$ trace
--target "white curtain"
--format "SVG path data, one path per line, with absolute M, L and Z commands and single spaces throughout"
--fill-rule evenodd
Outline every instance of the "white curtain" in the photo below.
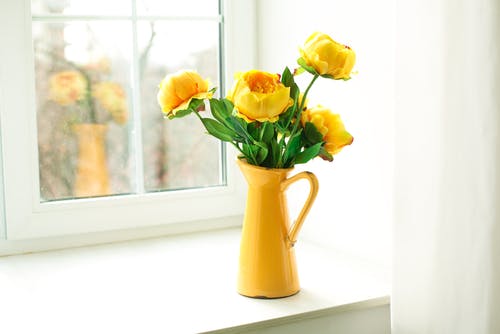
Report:
M 396 61 L 395 204 L 392 315 L 393 334 L 417 333 L 462 334 L 500 333 L 500 0 L 422 0 L 418 1 L 396 1 Z

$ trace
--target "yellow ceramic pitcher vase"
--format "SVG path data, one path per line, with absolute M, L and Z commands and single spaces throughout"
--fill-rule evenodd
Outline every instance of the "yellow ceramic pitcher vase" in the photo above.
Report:
M 257 298 L 279 298 L 294 295 L 300 290 L 294 251 L 294 246 L 297 236 L 318 192 L 318 181 L 314 174 L 307 172 L 302 172 L 290 177 L 287 176 L 293 169 L 274 169 L 254 166 L 247 163 L 243 160 L 237 160 L 240 168 L 248 183 L 248 194 L 242 233 L 240 253 L 238 283 L 238 292 L 245 296 Z M 285 190 L 293 183 L 301 179 L 309 180 L 310 192 L 303 207 L 293 225 L 289 221 Z

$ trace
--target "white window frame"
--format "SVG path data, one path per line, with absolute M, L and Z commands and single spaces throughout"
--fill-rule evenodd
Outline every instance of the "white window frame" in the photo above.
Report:
M 0 239 L 19 240 L 149 227 L 177 223 L 189 224 L 193 222 L 194 229 L 201 228 L 200 221 L 242 215 L 244 207 L 245 187 L 239 172 L 234 164 L 235 152 L 227 148 L 226 159 L 226 186 L 153 193 L 49 202 L 40 203 L 36 125 L 34 66 L 31 26 L 30 0 L 4 1 L 0 6 L 0 119 L 0 225 Z M 242 0 L 222 1 L 224 26 L 223 55 L 225 66 L 223 72 L 229 86 L 235 72 L 255 67 L 255 2 Z M 212 228 L 218 225 L 211 223 Z

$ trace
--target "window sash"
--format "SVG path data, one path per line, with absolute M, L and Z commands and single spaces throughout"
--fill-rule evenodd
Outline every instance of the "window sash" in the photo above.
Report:
M 233 162 L 236 153 L 230 149 L 224 156 L 227 162 L 227 185 L 217 187 L 135 195 L 128 195 L 39 203 L 39 191 L 36 114 L 35 109 L 34 57 L 32 49 L 30 0 L 3 3 L 0 13 L 0 43 L 3 49 L 0 58 L 0 133 L 3 146 L 4 210 L 5 237 L 10 240 L 64 235 L 144 227 L 217 218 L 242 214 L 244 202 L 244 184 Z M 255 32 L 247 27 L 254 27 L 254 4 L 246 4 L 242 1 L 225 1 L 224 8 L 225 37 L 222 41 L 226 66 L 223 75 L 227 82 L 231 82 L 234 71 L 244 68 L 251 68 L 254 62 Z M 242 35 L 247 37 L 244 41 Z
M 32 15 L 32 20 L 35 24 L 44 23 L 69 23 L 88 22 L 92 24 L 102 22 L 121 22 L 130 24 L 132 35 L 131 49 L 132 51 L 130 76 L 132 89 L 130 96 L 132 116 L 133 121 L 128 131 L 129 137 L 129 144 L 128 155 L 132 157 L 131 170 L 129 174 L 130 192 L 117 193 L 110 194 L 110 196 L 134 194 L 141 194 L 157 191 L 145 188 L 145 178 L 144 153 L 143 132 L 141 102 L 143 98 L 140 93 L 142 84 L 139 72 L 139 46 L 138 25 L 142 22 L 153 22 L 161 24 L 167 22 L 187 22 L 191 20 L 196 23 L 203 22 L 210 22 L 218 25 L 219 35 L 219 41 L 217 51 L 217 60 L 219 70 L 217 74 L 218 78 L 223 79 L 222 70 L 224 64 L 222 54 L 224 53 L 222 40 L 224 35 L 220 32 L 223 28 L 223 17 L 222 13 L 206 16 L 191 16 L 137 15 L 134 0 L 128 2 L 132 9 L 130 15 L 86 15 L 50 14 Z M 225 157 L 226 145 L 222 141 L 219 145 L 220 155 L 220 167 L 217 177 L 219 181 L 215 186 L 226 185 L 226 161 Z M 46 201 L 70 201 L 79 200 L 78 195 L 77 198 L 50 198 Z M 219 91 L 222 95 L 225 89 L 224 80 L 220 80 Z M 180 189 L 172 188 L 166 188 L 159 191 L 175 191 Z M 203 187 L 189 186 L 190 189 Z

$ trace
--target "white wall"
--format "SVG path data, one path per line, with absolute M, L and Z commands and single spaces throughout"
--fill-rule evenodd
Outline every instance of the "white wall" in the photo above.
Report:
M 309 105 L 321 104 L 340 114 L 348 131 L 355 137 L 353 145 L 344 149 L 331 164 L 317 159 L 304 168 L 313 171 L 320 178 L 320 191 L 316 202 L 303 228 L 302 238 L 313 239 L 317 242 L 387 264 L 390 260 L 392 211 L 393 143 L 393 87 L 394 81 L 393 0 L 374 1 L 366 0 L 356 1 L 322 0 L 260 0 L 258 4 L 258 18 L 259 68 L 271 72 L 281 72 L 284 66 L 296 67 L 296 60 L 299 56 L 298 48 L 313 31 L 323 31 L 339 42 L 350 45 L 357 52 L 357 63 L 354 69 L 360 72 L 349 81 L 319 80 L 310 93 Z M 306 73 L 299 76 L 304 90 L 311 76 Z M 289 196 L 290 204 L 298 202 L 292 189 Z M 297 186 L 306 192 L 308 187 Z

